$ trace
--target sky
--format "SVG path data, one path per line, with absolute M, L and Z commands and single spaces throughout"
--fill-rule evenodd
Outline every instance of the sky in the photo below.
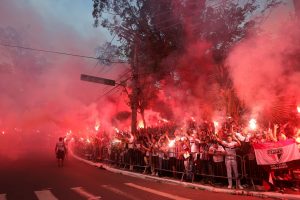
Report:
M 99 28 L 95 28 L 91 25 L 93 25 L 92 11 L 93 8 L 92 1 L 86 0 L 55 0 L 51 1 L 47 0 L 42 1 L 38 0 L 20 0 L 31 5 L 32 9 L 39 13 L 45 23 L 49 23 L 50 24 L 54 22 L 59 22 L 69 27 L 80 34 L 83 38 L 94 38 L 98 42 L 106 40 L 111 36 L 104 34 L 104 31 Z
M 93 7 L 92 0 L 21 0 L 1 0 L 0 5 L 0 27 L 11 27 L 15 29 L 22 35 L 22 39 L 27 42 L 27 46 L 34 48 L 66 52 L 68 52 L 82 55 L 95 56 L 95 49 L 104 42 L 112 40 L 111 37 L 106 30 L 93 27 L 94 20 L 92 16 L 92 11 Z M 64 43 L 72 39 L 74 40 L 72 45 Z M 87 71 L 90 73 L 94 73 L 98 71 Z M 90 64 L 91 68 L 93 68 L 94 64 Z M 6 42 L 3 38 L 1 42 Z
M 17 145 L 25 144 L 26 138 L 41 136 L 53 136 L 56 142 L 56 137 L 64 135 L 63 131 L 70 129 L 82 129 L 82 124 L 94 123 L 99 116 L 98 105 L 94 101 L 101 96 L 112 87 L 81 81 L 79 76 L 83 73 L 113 79 L 117 79 L 128 67 L 122 63 L 109 66 L 96 65 L 97 60 L 47 53 L 38 52 L 0 46 L 0 127 L 1 133 L 7 135 L 11 134 L 11 137 L 0 137 L 0 155 L 12 139 L 18 141 Z M 105 42 L 111 40 L 111 36 L 104 30 L 93 27 L 92 7 L 92 0 L 0 0 L 0 43 L 61 52 L 90 56 L 96 56 L 96 48 Z M 15 136 L 20 133 L 19 137 Z

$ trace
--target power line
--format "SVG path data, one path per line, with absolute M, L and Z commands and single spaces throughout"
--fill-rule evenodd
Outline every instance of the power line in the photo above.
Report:
M 96 63 L 92 69 L 92 70 L 96 68 L 99 63 L 99 59 L 98 58 Z M 106 53 L 108 47 L 107 46 L 103 52 Z M 111 43 L 115 37 L 116 35 L 116 33 L 110 42 Z
M 107 95 L 111 92 L 119 87 L 120 86 L 116 86 L 114 87 L 102 95 L 95 100 L 97 101 Z
M 130 79 L 132 77 L 129 77 L 121 81 L 121 79 L 127 75 L 128 73 L 132 71 L 130 68 L 129 70 L 121 75 L 116 81 L 120 82 L 121 83 Z M 124 86 L 121 84 L 117 84 L 117 86 L 116 86 L 110 90 L 108 90 L 101 96 L 97 98 L 97 100 L 105 96 L 111 92 L 112 90 L 113 92 L 113 89 L 118 87 L 120 86 Z M 108 85 L 107 88 L 109 87 Z
M 156 30 L 160 31 L 165 30 L 175 26 L 181 24 L 181 22 L 177 22 L 175 23 L 165 27 L 164 27 L 161 28 Z M 228 2 L 230 0 L 225 0 L 225 2 L 219 2 L 212 4 L 206 6 L 209 7 L 213 7 L 215 9 L 219 7 L 216 5 L 220 5 Z M 98 100 L 103 97 L 107 95 L 114 90 L 120 86 L 118 85 L 111 89 L 106 91 L 103 95 L 97 98 L 97 100 Z M 164 20 L 160 22 L 155 24 L 156 25 L 162 24 L 166 22 L 169 21 L 167 20 Z M 160 13 L 158 14 L 153 16 L 154 18 L 160 15 L 164 14 L 164 13 Z M 194 13 L 190 15 L 190 17 L 193 16 L 197 15 L 199 13 Z M 169 20 L 170 21 L 175 20 L 179 20 L 177 19 L 169 19 Z M 151 73 L 144 73 L 144 75 L 149 74 L 153 74 Z M 125 73 L 126 75 L 129 71 Z M 165 12 L 166 13 L 171 11 L 169 11 Z M 116 36 L 115 34 L 114 38 Z M 130 78 L 126 79 L 127 80 Z M 197 22 L 196 24 L 198 24 Z M 193 26 L 195 26 L 194 24 Z
M 76 54 L 63 52 L 55 51 L 47 50 L 39 49 L 28 47 L 20 46 L 16 45 L 6 44 L 0 43 L 1 46 L 16 48 L 28 50 L 35 51 L 50 53 L 65 55 L 73 56 L 77 57 L 81 57 L 91 59 L 99 59 L 97 58 L 92 56 L 88 56 Z
M 120 80 L 128 74 L 128 73 L 132 71 L 130 68 L 129 70 L 123 73 L 116 81 L 119 82 L 123 82 Z M 103 91 L 106 93 L 108 90 L 107 89 L 111 86 L 107 86 L 107 87 L 103 89 L 107 91 Z M 126 80 L 128 80 L 127 78 Z M 123 81 L 124 81 L 124 80 L 123 79 Z
M 114 87 L 108 91 L 104 93 L 104 94 L 97 98 L 96 99 L 95 101 L 97 101 L 106 96 L 113 91 L 121 86 L 124 86 L 120 84 L 118 84 L 118 85 Z M 122 81 L 126 81 L 132 77 L 130 77 L 124 80 Z
M 55 51 L 40 49 L 28 47 L 21 46 L 17 45 L 7 44 L 0 43 L 0 46 L 4 46 L 7 47 L 23 49 L 32 51 L 36 51 L 40 52 L 49 53 L 57 54 L 71 56 L 84 58 L 97 60 L 101 60 L 113 63 L 125 63 L 127 62 L 119 61 L 112 61 L 108 59 L 104 59 L 97 57 L 82 55 L 70 53 L 65 52 Z
M 103 54 L 106 54 L 109 47 L 109 46 L 108 44 L 103 52 Z M 112 38 L 109 43 L 111 45 L 117 34 L 115 34 Z M 94 67 L 94 68 L 99 64 L 99 60 L 98 60 L 95 66 Z M 103 66 L 102 68 L 98 73 L 102 72 L 104 68 Z
M 119 88 L 113 92 L 110 93 L 110 96 L 112 96 L 118 93 L 119 92 L 121 92 L 120 95 L 121 93 L 122 95 L 122 90 L 123 89 Z

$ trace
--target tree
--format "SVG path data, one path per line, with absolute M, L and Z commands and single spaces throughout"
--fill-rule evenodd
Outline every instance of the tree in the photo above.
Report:
M 152 88 L 154 93 L 155 88 L 146 84 L 154 84 L 150 83 L 139 85 L 139 80 L 137 75 L 141 74 L 143 77 L 154 76 L 153 80 L 160 79 L 170 70 L 160 68 L 161 61 L 173 51 L 177 50 L 180 43 L 179 37 L 180 39 L 181 28 L 179 27 L 173 28 L 169 30 L 163 31 L 160 29 L 171 24 L 178 20 L 173 20 L 174 16 L 172 13 L 172 1 L 170 0 L 161 1 L 151 0 L 128 1 L 126 0 L 94 0 L 94 10 L 93 15 L 95 18 L 95 25 L 98 26 L 99 24 L 109 30 L 112 35 L 117 35 L 120 43 L 119 51 L 123 57 L 128 59 L 132 67 L 136 84 L 134 84 L 130 102 L 132 108 L 139 105 L 139 109 L 142 115 L 144 115 L 144 111 L 147 105 L 145 96 L 141 95 L 147 93 L 143 90 Z M 172 19 L 169 21 L 161 22 L 162 19 Z M 135 93 L 139 93 L 139 95 L 132 95 Z M 137 52 L 134 51 L 138 48 Z
M 147 107 L 150 105 L 149 101 L 155 101 L 156 95 L 161 88 L 153 87 L 157 81 L 166 80 L 166 85 L 175 80 L 166 77 L 174 73 L 178 73 L 179 81 L 183 83 L 179 86 L 185 85 L 185 89 L 191 90 L 190 94 L 202 99 L 202 95 L 193 90 L 195 82 L 199 77 L 204 77 L 207 85 L 203 87 L 209 88 L 211 84 L 218 83 L 220 87 L 226 90 L 231 91 L 232 85 L 225 66 L 224 61 L 229 51 L 234 45 L 247 36 L 249 29 L 255 25 L 254 21 L 249 17 L 260 9 L 262 13 L 269 8 L 277 4 L 281 0 L 269 0 L 266 4 L 265 8 L 261 8 L 259 4 L 254 0 L 247 1 L 244 5 L 239 1 L 228 0 L 219 2 L 214 0 L 209 4 L 204 0 L 93 0 L 94 4 L 93 15 L 95 19 L 95 26 L 101 26 L 108 29 L 112 35 L 116 35 L 120 42 L 119 49 L 121 56 L 129 60 L 133 69 L 136 84 L 133 84 L 133 93 L 138 94 L 137 99 L 131 98 L 131 108 L 137 104 L 142 115 Z M 201 53 L 200 58 L 190 57 L 192 63 L 186 62 L 180 62 L 183 56 L 187 54 L 191 46 L 200 41 L 204 41 L 210 44 L 205 47 L 210 53 L 207 55 Z M 208 70 L 205 61 L 210 62 L 209 65 L 215 66 Z M 141 75 L 147 83 L 140 85 Z M 212 61 L 206 57 L 213 55 Z M 232 96 L 235 92 L 230 92 Z M 214 79 L 210 80 L 213 75 Z
M 204 72 L 211 75 L 218 84 L 222 92 L 213 95 L 222 94 L 223 107 L 225 108 L 227 115 L 237 117 L 244 113 L 245 110 L 244 105 L 238 98 L 232 84 L 227 68 L 225 65 L 224 61 L 232 48 L 243 39 L 247 38 L 249 32 L 254 33 L 254 29 L 261 24 L 257 24 L 257 18 L 263 19 L 266 17 L 265 13 L 271 8 L 281 3 L 281 0 L 272 0 L 266 1 L 264 6 L 254 0 L 247 1 L 244 3 L 241 1 L 211 1 L 213 2 L 199 8 L 196 1 L 187 1 L 181 12 L 185 21 L 185 25 L 184 29 L 186 33 L 186 39 L 187 43 L 195 43 L 198 39 L 208 41 L 211 45 L 210 49 L 214 62 L 213 70 Z M 195 68 L 191 68 L 191 71 L 195 71 Z M 195 10 L 199 10 L 199 12 L 195 12 Z

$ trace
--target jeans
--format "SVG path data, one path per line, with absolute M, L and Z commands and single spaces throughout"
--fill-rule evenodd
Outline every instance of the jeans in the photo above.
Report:
M 237 180 L 236 185 L 239 186 L 240 186 L 240 181 L 238 179 L 238 175 L 237 164 L 236 159 L 225 159 L 226 168 L 227 172 L 228 182 L 229 186 L 233 187 L 232 186 L 232 169 L 234 173 L 234 178 Z

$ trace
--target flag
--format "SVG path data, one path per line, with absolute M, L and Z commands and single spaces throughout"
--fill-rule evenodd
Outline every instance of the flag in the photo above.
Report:
M 300 160 L 300 154 L 299 149 L 298 149 L 294 139 L 288 139 L 288 140 L 276 142 L 265 143 L 261 143 L 253 144 L 254 149 L 257 163 L 259 165 L 273 165 L 273 168 L 287 168 L 287 163 L 292 161 L 299 160 Z

